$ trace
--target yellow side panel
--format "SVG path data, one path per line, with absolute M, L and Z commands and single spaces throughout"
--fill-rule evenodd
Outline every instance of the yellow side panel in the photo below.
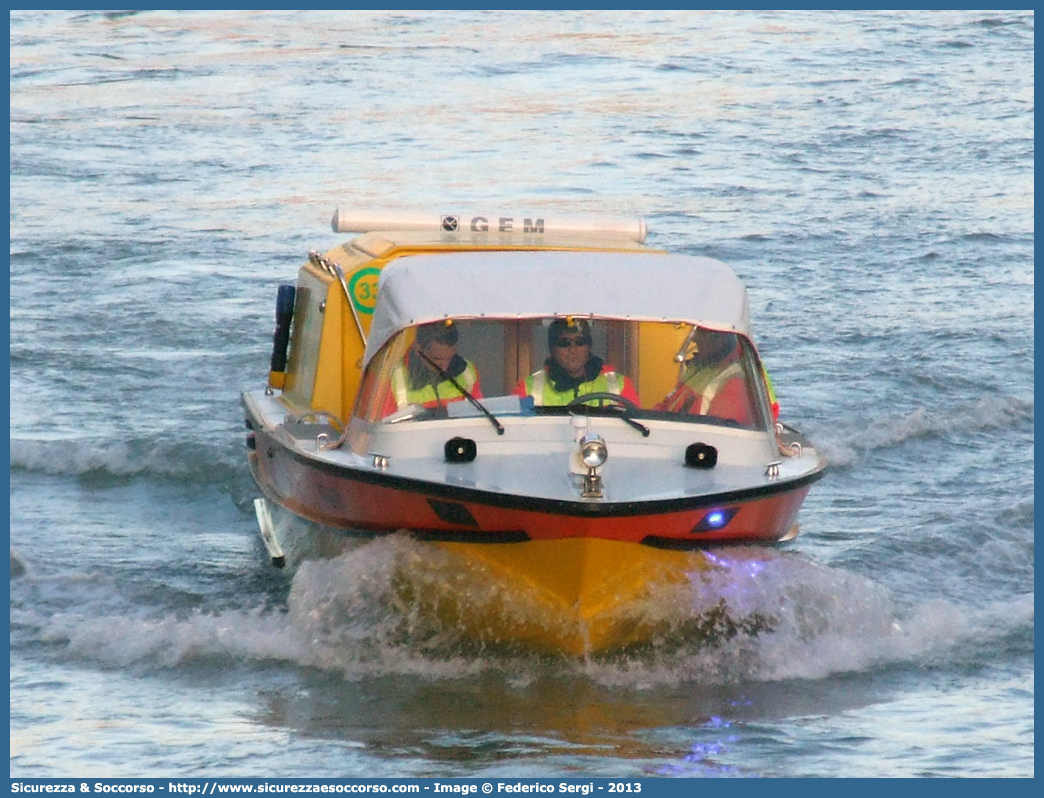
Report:
M 647 408 L 655 405 L 670 393 L 676 385 L 678 374 L 678 365 L 673 359 L 673 355 L 678 351 L 691 328 L 689 325 L 654 323 L 640 323 L 638 338 L 638 382 L 642 406 Z
M 325 411 L 344 421 L 349 417 L 361 382 L 362 361 L 365 348 L 363 336 L 368 334 L 377 297 L 377 284 L 384 261 L 369 261 L 345 271 L 343 287 L 339 279 L 331 280 L 327 294 L 314 390 L 311 405 L 312 409 Z M 346 300 L 345 289 L 351 298 L 351 307 Z
M 318 411 L 325 411 L 339 419 L 343 419 L 342 404 L 344 371 L 341 355 L 341 344 L 347 331 L 344 322 L 346 311 L 343 295 L 337 281 L 333 281 L 327 292 L 324 310 L 314 386 L 311 401 L 311 409 Z

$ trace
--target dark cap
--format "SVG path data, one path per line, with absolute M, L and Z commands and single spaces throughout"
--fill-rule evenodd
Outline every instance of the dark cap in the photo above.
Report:
M 568 317 L 564 318 L 557 318 L 549 325 L 548 332 L 548 343 L 549 347 L 553 346 L 556 339 L 564 333 L 579 333 L 590 342 L 591 338 L 591 330 L 590 325 L 586 320 L 573 317 Z

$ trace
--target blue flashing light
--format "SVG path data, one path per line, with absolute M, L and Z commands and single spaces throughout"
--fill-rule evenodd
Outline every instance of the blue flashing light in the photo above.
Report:
M 727 526 L 737 513 L 738 508 L 711 509 L 690 532 L 695 533 L 707 532 L 720 530 Z

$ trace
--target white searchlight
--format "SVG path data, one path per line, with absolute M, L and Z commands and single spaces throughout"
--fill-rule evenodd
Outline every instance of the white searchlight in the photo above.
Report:
M 604 464 L 608 457 L 608 451 L 605 441 L 598 434 L 588 433 L 579 442 L 581 460 L 588 472 L 583 476 L 583 490 L 581 495 L 585 498 L 602 498 L 603 494 L 601 477 L 598 473 L 598 469 Z

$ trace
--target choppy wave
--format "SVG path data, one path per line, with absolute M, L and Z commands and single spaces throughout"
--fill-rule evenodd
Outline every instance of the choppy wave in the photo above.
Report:
M 72 476 L 100 475 L 123 477 L 147 475 L 204 482 L 225 481 L 243 469 L 242 449 L 231 444 L 223 451 L 183 442 L 142 439 L 107 442 L 79 440 L 38 440 L 12 439 L 10 443 L 10 468 L 14 470 Z
M 240 663 L 278 662 L 321 669 L 351 680 L 386 675 L 410 675 L 434 680 L 508 669 L 520 679 L 547 659 L 532 652 L 491 650 L 471 645 L 458 629 L 403 603 L 398 585 L 404 559 L 439 556 L 437 551 L 409 538 L 396 536 L 363 544 L 339 557 L 307 563 L 296 572 L 286 608 L 275 610 L 258 603 L 254 609 L 207 612 L 137 604 L 124 597 L 113 578 L 80 573 L 40 577 L 27 562 L 20 577 L 12 580 L 12 629 L 41 643 L 60 646 L 66 656 L 91 660 L 110 667 L 167 668 L 214 659 Z M 659 592 L 642 611 L 675 619 L 679 638 L 660 640 L 645 648 L 582 660 L 562 659 L 560 667 L 604 686 L 639 688 L 655 685 L 702 684 L 820 678 L 902 662 L 923 666 L 953 658 L 956 652 L 989 660 L 995 643 L 1011 635 L 1032 634 L 1034 614 L 1033 593 L 984 607 L 967 607 L 944 601 L 928 601 L 899 614 L 890 591 L 864 577 L 771 549 L 739 548 L 707 554 L 715 565 L 669 595 Z M 691 636 L 692 619 L 712 617 L 721 610 L 730 634 Z
M 1011 428 L 1027 422 L 1032 423 L 1034 416 L 1034 402 L 1011 397 L 996 396 L 983 398 L 975 402 L 945 409 L 920 407 L 908 413 L 887 415 L 860 425 L 858 429 L 843 433 L 840 437 L 828 435 L 815 436 L 817 445 L 833 467 L 847 467 L 858 463 L 864 453 L 875 450 L 893 448 L 911 440 L 955 433 L 965 433 L 984 430 Z

